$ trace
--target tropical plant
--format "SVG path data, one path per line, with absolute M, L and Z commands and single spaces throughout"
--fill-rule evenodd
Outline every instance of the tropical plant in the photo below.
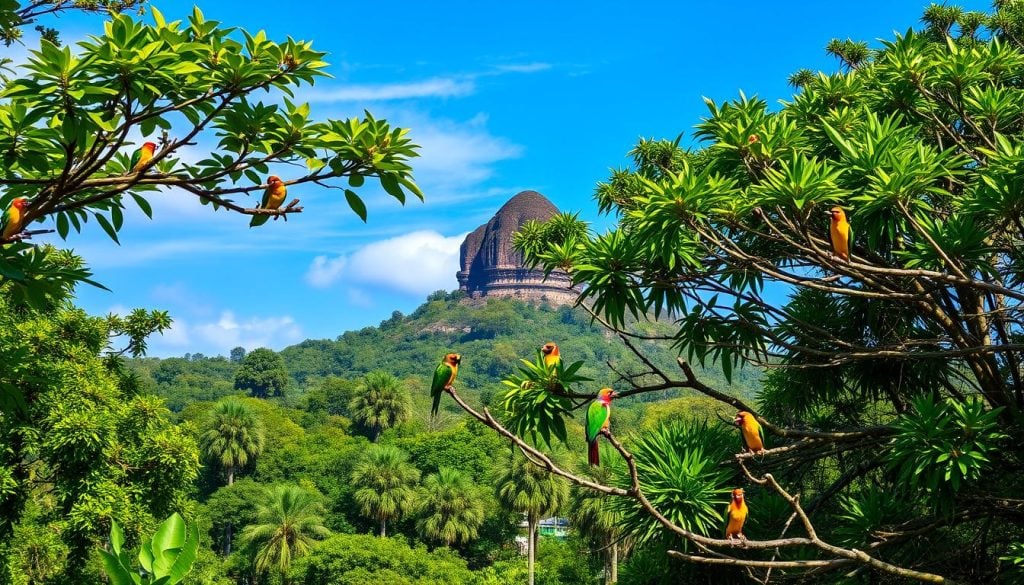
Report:
M 252 554 L 256 570 L 262 573 L 276 570 L 285 584 L 289 583 L 288 572 L 294 560 L 309 553 L 317 538 L 325 538 L 331 533 L 323 524 L 322 507 L 317 497 L 300 487 L 283 485 L 276 487 L 268 494 L 270 502 L 259 506 L 256 523 L 245 527 L 240 537 Z
M 527 520 L 528 560 L 528 583 L 534 585 L 536 548 L 538 536 L 537 528 L 541 519 L 545 516 L 555 513 L 567 502 L 569 494 L 569 484 L 562 478 L 550 475 L 543 469 L 535 465 L 520 452 L 514 451 L 498 469 L 494 483 L 497 497 L 502 504 L 511 510 L 525 515 Z
M 408 419 L 411 411 L 411 400 L 408 391 L 395 376 L 383 371 L 375 371 L 367 374 L 357 387 L 348 409 L 355 421 L 370 429 L 372 441 L 376 442 L 382 432 Z
M 1012 504 L 1022 458 L 1002 445 L 1020 443 L 1024 405 L 1024 256 L 1020 167 L 1024 162 L 1024 104 L 1015 80 L 1024 73 L 1024 2 L 996 2 L 988 15 L 943 5 L 926 9 L 923 31 L 908 31 L 873 48 L 853 40 L 834 40 L 826 48 L 841 64 L 838 73 L 794 74 L 798 92 L 778 109 L 747 95 L 723 104 L 707 100 L 708 115 L 697 127 L 695 149 L 687 150 L 676 140 L 642 139 L 631 152 L 633 163 L 596 187 L 597 208 L 613 215 L 618 225 L 602 234 L 565 218 L 524 225 L 514 242 L 529 262 L 546 270 L 563 269 L 581 291 L 579 301 L 633 352 L 644 368 L 616 373 L 633 396 L 686 387 L 756 416 L 768 436 L 768 455 L 733 454 L 739 471 L 786 502 L 803 535 L 774 543 L 746 543 L 752 554 L 734 555 L 723 539 L 705 537 L 713 519 L 711 502 L 725 485 L 709 479 L 720 460 L 704 447 L 681 452 L 672 442 L 651 448 L 651 438 L 618 448 L 640 477 L 626 486 L 588 486 L 602 493 L 628 496 L 663 530 L 715 552 L 668 552 L 676 558 L 714 568 L 726 564 L 743 567 L 759 579 L 801 577 L 813 563 L 816 578 L 841 579 L 835 569 L 855 563 L 898 579 L 983 581 L 997 578 L 998 552 L 957 545 L 986 538 L 991 521 L 1001 523 L 1012 541 L 1024 536 L 1024 523 Z M 718 367 L 728 382 L 745 366 L 770 368 L 758 404 L 701 380 L 691 363 Z M 910 517 L 854 537 L 849 528 L 873 526 L 877 509 L 861 496 L 867 488 L 902 497 Z M 653 497 L 671 469 L 690 469 L 687 492 L 697 505 L 688 514 L 670 515 L 674 503 Z M 676 326 L 671 335 L 639 335 L 626 324 L 647 315 L 672 317 Z M 679 351 L 678 371 L 649 360 L 649 344 L 660 343 Z M 536 425 L 557 424 L 559 409 L 535 409 Z M 526 411 L 534 396 L 512 396 L 507 411 Z M 477 419 L 505 433 L 499 422 L 475 412 Z M 586 484 L 586 480 L 548 463 L 554 472 Z M 856 549 L 833 545 L 832 538 L 861 543 Z M 633 449 L 660 455 L 646 462 Z M 843 215 L 853 229 L 844 243 Z M 516 436 L 532 438 L 510 422 Z M 540 456 L 521 438 L 519 447 Z M 784 519 L 777 533 L 791 531 Z M 844 525 L 842 535 L 827 528 Z
M 622 529 L 622 512 L 613 503 L 612 499 L 604 495 L 573 485 L 570 494 L 570 502 L 568 506 L 571 523 L 579 535 L 587 537 L 597 544 L 596 549 L 603 551 L 605 558 L 605 584 L 612 585 L 618 581 L 618 563 L 620 554 L 632 544 L 632 539 L 625 538 Z M 612 483 L 615 472 L 622 473 L 621 464 L 615 470 L 607 463 L 615 460 L 612 453 L 602 453 L 602 459 L 606 462 L 605 466 L 592 468 L 587 475 L 599 483 Z
M 549 447 L 552 434 L 564 443 L 567 439 L 565 420 L 573 406 L 572 398 L 592 398 L 593 395 L 575 393 L 571 385 L 590 380 L 577 374 L 584 362 L 578 361 L 566 367 L 559 361 L 553 364 L 546 364 L 539 350 L 534 361 L 521 360 L 520 372 L 509 376 L 501 382 L 506 388 L 502 401 L 506 423 L 520 436 L 530 435 L 536 443 L 538 434 Z
M 378 522 L 380 527 L 380 536 L 385 538 L 387 522 L 398 518 L 415 509 L 416 492 L 414 487 L 420 476 L 420 472 L 408 462 L 408 455 L 399 449 L 389 445 L 372 445 L 352 470 L 350 480 L 355 488 L 354 499 L 363 515 Z
M 124 549 L 124 534 L 119 524 L 113 520 L 110 535 L 110 544 L 111 552 L 100 550 L 106 574 L 113 585 L 174 585 L 183 581 L 195 562 L 199 544 L 199 530 L 195 521 L 187 526 L 181 516 L 175 513 L 158 526 L 152 538 L 141 543 L 137 555 L 141 568 L 141 572 L 133 568 L 132 559 Z
M 151 197 L 169 187 L 212 207 L 254 217 L 254 223 L 303 211 L 296 200 L 274 209 L 261 209 L 248 197 L 265 191 L 272 166 L 291 169 L 284 184 L 331 184 L 344 192 L 346 204 L 365 222 L 367 211 L 359 191 L 368 178 L 375 178 L 387 194 L 404 203 L 408 194 L 423 198 L 406 164 L 417 152 L 405 132 L 367 114 L 360 119 L 315 121 L 307 104 L 293 102 L 295 90 L 327 75 L 323 54 L 304 41 L 271 42 L 263 31 L 252 34 L 207 20 L 197 7 L 186 20 L 169 21 L 150 5 L 151 25 L 126 14 L 112 13 L 102 32 L 72 47 L 58 45 L 57 33 L 41 24 L 42 38 L 26 63 L 12 67 L 14 74 L 0 76 L 0 150 L 7 154 L 0 179 L 0 208 L 6 209 L 16 197 L 26 197 L 25 227 L 47 220 L 63 239 L 92 219 L 115 242 L 123 226 L 129 201 L 147 215 L 152 215 Z M 89 279 L 85 268 L 69 269 L 47 260 L 54 251 L 25 243 L 38 230 L 26 229 L 0 243 L 0 280 L 20 289 L 30 298 L 41 303 L 51 286 Z M 45 16 L 68 9 L 123 10 L 141 2 L 104 0 L 97 2 L 0 2 L 0 39 L 8 43 L 20 38 L 20 28 Z M 155 144 L 152 158 L 137 170 L 130 163 L 129 153 L 140 148 L 139 139 Z M 181 157 L 184 149 L 209 150 L 194 163 Z M 257 99 L 264 90 L 273 93 L 270 104 Z
M 225 472 L 228 486 L 232 486 L 237 471 L 245 468 L 248 464 L 262 453 L 264 446 L 264 429 L 261 421 L 251 408 L 235 400 L 227 400 L 216 404 L 210 413 L 205 432 L 200 437 L 200 449 L 208 459 L 218 464 Z M 225 528 L 224 554 L 231 554 L 233 522 L 228 521 Z
M 216 404 L 210 412 L 205 431 L 200 436 L 200 447 L 205 456 L 219 465 L 226 474 L 227 485 L 233 485 L 236 474 L 262 453 L 264 446 L 264 430 L 262 422 L 253 410 L 243 403 L 236 400 L 226 400 Z
M 417 522 L 417 528 L 421 535 L 428 539 L 442 542 L 449 547 L 455 544 L 464 544 L 476 538 L 480 527 L 484 520 L 484 503 L 470 477 L 456 469 L 442 466 L 437 473 L 429 475 L 425 478 L 419 492 L 420 517 Z

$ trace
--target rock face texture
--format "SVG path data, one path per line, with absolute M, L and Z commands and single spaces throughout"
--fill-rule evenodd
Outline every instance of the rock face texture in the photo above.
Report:
M 569 279 L 565 273 L 553 272 L 545 279 L 543 271 L 524 268 L 521 255 L 512 247 L 512 237 L 522 224 L 531 219 L 544 221 L 558 213 L 558 209 L 544 196 L 534 191 L 522 191 L 503 205 L 492 219 L 469 234 L 461 245 L 460 262 L 461 269 L 457 274 L 460 288 L 474 298 L 489 296 L 513 297 L 536 302 L 547 301 L 553 304 L 566 304 L 575 302 L 576 293 L 568 289 Z

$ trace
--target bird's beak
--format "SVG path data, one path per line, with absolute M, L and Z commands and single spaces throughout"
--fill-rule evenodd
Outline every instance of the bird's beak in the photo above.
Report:
M 619 393 L 618 393 L 613 390 L 610 394 L 610 397 L 613 398 L 617 398 L 619 395 Z

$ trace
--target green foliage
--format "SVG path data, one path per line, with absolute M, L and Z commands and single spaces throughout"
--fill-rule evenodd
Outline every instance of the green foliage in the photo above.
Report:
M 414 484 L 419 480 L 420 472 L 408 462 L 408 454 L 394 447 L 387 445 L 374 445 L 367 449 L 351 473 L 351 482 L 356 489 L 354 498 L 362 514 L 379 522 L 381 537 L 386 536 L 386 521 L 398 518 L 416 508 Z
M 307 585 L 379 585 L 384 583 L 398 585 L 446 585 L 456 583 L 474 583 L 474 576 L 466 567 L 465 561 L 444 548 L 429 552 L 424 546 L 410 547 L 403 539 L 387 538 L 377 538 L 365 535 L 336 535 L 317 544 L 309 555 L 297 561 L 291 572 L 292 579 Z
M 246 526 L 241 535 L 242 542 L 253 552 L 255 567 L 260 573 L 275 570 L 282 576 L 287 574 L 294 560 L 302 557 L 311 551 L 316 539 L 329 536 L 330 532 L 324 525 L 321 517 L 322 507 L 317 497 L 300 487 L 283 485 L 275 487 L 268 495 L 270 500 L 265 504 L 258 504 L 256 523 Z
M 264 431 L 262 422 L 249 407 L 242 403 L 230 400 L 217 403 L 210 413 L 206 429 L 200 437 L 200 447 L 204 454 L 226 471 L 228 486 L 233 483 L 236 471 L 244 468 L 255 458 L 262 453 L 264 446 Z
M 122 550 L 124 543 L 124 534 L 119 524 L 113 520 L 110 535 L 110 547 L 112 552 L 99 550 L 107 576 L 113 585 L 173 585 L 182 582 L 196 560 L 199 543 L 199 528 L 194 522 L 187 526 L 181 516 L 175 513 L 161 523 L 157 528 L 151 539 L 142 541 L 137 555 L 144 577 L 135 569 L 127 550 Z
M 252 397 L 265 398 L 272 396 L 283 396 L 289 384 L 288 374 L 283 360 L 280 355 L 267 348 L 258 348 L 246 355 L 235 375 L 234 384 L 235 389 L 248 391 Z
M 371 437 L 375 442 L 382 431 L 393 427 L 409 418 L 411 409 L 409 392 L 394 375 L 382 371 L 375 371 L 367 374 L 356 388 L 348 409 L 353 419 L 371 431 Z
M 75 48 L 57 46 L 57 31 L 43 27 L 40 43 L 26 63 L 15 68 L 13 75 L 0 77 L 0 150 L 6 154 L 0 185 L 0 208 L 6 209 L 14 197 L 27 197 L 26 224 L 51 219 L 62 239 L 91 219 L 116 243 L 124 223 L 127 206 L 138 206 L 145 215 L 153 214 L 149 198 L 163 186 L 182 187 L 181 196 L 195 196 L 205 205 L 254 216 L 256 224 L 270 217 L 267 213 L 254 215 L 256 204 L 246 196 L 261 194 L 273 165 L 302 169 L 285 178 L 285 184 L 308 183 L 344 185 L 346 204 L 365 221 L 366 211 L 361 188 L 367 178 L 376 178 L 384 192 L 403 204 L 409 195 L 424 197 L 412 178 L 408 162 L 418 151 L 404 131 L 367 113 L 357 119 L 316 121 L 306 103 L 294 103 L 295 91 L 327 75 L 324 54 L 305 41 L 271 42 L 263 31 L 252 33 L 208 21 L 197 7 L 186 20 L 167 21 L 159 11 L 150 6 L 151 25 L 129 15 L 112 13 L 102 32 L 77 44 Z M 19 242 L 0 247 L 0 282 L 15 282 L 36 299 L 49 287 L 89 280 L 87 270 L 57 268 L 29 245 Z M 0 6 L 0 38 L 8 43 L 20 37 L 20 27 L 42 15 L 72 8 L 121 10 L 138 2 L 105 2 L 5 3 Z M 136 172 L 128 154 L 140 147 L 126 138 L 139 135 L 159 145 L 151 161 Z M 193 163 L 183 161 L 181 152 L 207 137 L 215 139 L 214 150 Z M 263 103 L 256 96 L 270 90 L 276 103 Z M 296 211 L 282 206 L 278 214 Z
M 545 443 L 550 447 L 552 434 L 565 444 L 567 436 L 564 417 L 568 414 L 573 405 L 570 397 L 573 393 L 571 389 L 574 384 L 591 380 L 576 374 L 584 362 L 579 361 L 564 367 L 561 361 L 549 365 L 544 362 L 543 356 L 539 350 L 535 361 L 521 360 L 520 373 L 511 375 L 501 382 L 507 388 L 502 400 L 507 427 L 521 437 L 530 436 L 536 444 L 538 432 Z
M 976 397 L 967 402 L 948 400 L 935 402 L 933 398 L 925 396 L 913 401 L 914 412 L 900 417 L 896 423 L 899 432 L 893 440 L 892 449 L 887 458 L 890 466 L 898 472 L 901 483 L 913 490 L 921 489 L 930 493 L 936 506 L 947 511 L 952 504 L 951 498 L 968 484 L 979 480 L 992 463 L 990 459 L 1000 440 L 1008 437 L 1001 430 L 998 418 L 1000 408 L 988 410 L 982 401 Z
M 455 544 L 465 544 L 477 537 L 479 529 L 484 520 L 484 502 L 477 487 L 472 483 L 470 476 L 454 468 L 442 467 L 434 474 L 428 475 L 424 480 L 418 494 L 418 503 L 420 517 L 417 521 L 417 528 L 421 535 L 428 539 L 441 542 L 448 546 Z
M 556 513 L 569 499 L 569 484 L 565 479 L 548 473 L 543 469 L 533 464 L 517 449 L 507 457 L 503 457 L 495 471 L 494 486 L 499 501 L 510 510 L 527 515 L 530 522 L 535 523 L 545 516 Z
M 10 529 L 20 521 L 26 500 L 38 498 L 43 506 L 37 521 L 58 536 L 67 550 L 66 579 L 87 580 L 85 562 L 104 527 L 116 519 L 135 532 L 155 515 L 181 508 L 199 469 L 198 451 L 190 429 L 172 425 L 160 399 L 136 393 L 133 379 L 126 377 L 118 361 L 103 357 L 111 332 L 108 319 L 89 317 L 64 302 L 43 312 L 10 301 L 0 285 L 0 361 L 9 365 L 0 374 L 3 388 L 13 388 L 24 399 L 22 412 L 0 415 L 0 483 L 4 485 L 0 502 L 0 540 L 10 539 Z
M 635 459 L 642 489 L 650 502 L 667 518 L 684 529 L 703 535 L 716 535 L 722 528 L 722 510 L 727 504 L 726 493 L 732 489 L 729 482 L 735 479 L 735 472 L 717 465 L 731 454 L 730 446 L 736 443 L 734 432 L 703 423 L 684 422 L 665 425 L 632 439 L 630 447 Z M 613 500 L 613 507 L 622 514 L 621 530 L 642 543 L 666 537 L 665 529 L 634 500 L 621 498 Z M 623 474 L 618 483 L 628 487 L 628 478 Z

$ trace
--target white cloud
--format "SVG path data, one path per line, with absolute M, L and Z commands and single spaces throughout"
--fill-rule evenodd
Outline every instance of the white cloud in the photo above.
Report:
M 339 279 L 347 262 L 346 258 L 343 256 L 332 258 L 325 256 L 317 256 L 313 261 L 306 275 L 307 281 L 313 286 L 319 288 L 324 288 L 332 284 Z
M 452 289 L 456 282 L 454 273 L 458 270 L 459 248 L 466 234 L 446 237 L 434 231 L 424 230 L 370 243 L 349 255 L 332 258 L 321 256 L 315 257 L 306 276 L 307 282 L 313 286 L 322 288 L 343 280 L 350 285 L 374 285 L 413 295 L 424 295 L 439 289 Z
M 185 320 L 178 318 L 174 318 L 171 327 L 167 328 L 160 335 L 158 344 L 176 348 L 185 348 L 191 345 L 191 340 L 188 329 L 188 325 Z
M 437 97 L 459 97 L 473 94 L 475 89 L 474 81 L 467 79 L 443 78 L 433 78 L 422 81 L 376 84 L 355 84 L 334 88 L 311 89 L 303 92 L 302 98 L 310 102 L 365 102 Z
M 259 347 L 269 347 L 277 349 L 302 340 L 302 331 L 291 316 L 251 317 L 241 321 L 230 311 L 223 311 L 217 321 L 201 323 L 191 327 L 186 327 L 189 337 L 195 338 L 194 346 L 205 348 L 211 353 L 227 355 L 232 348 L 241 346 L 249 350 Z
M 420 157 L 414 160 L 415 172 L 419 181 L 428 189 L 432 187 L 447 188 L 481 183 L 492 175 L 494 163 L 520 157 L 523 152 L 522 147 L 489 133 L 486 127 L 487 115 L 479 114 L 466 122 L 456 122 L 449 120 L 413 119 L 400 121 L 412 129 L 410 133 L 413 140 L 421 146 Z

